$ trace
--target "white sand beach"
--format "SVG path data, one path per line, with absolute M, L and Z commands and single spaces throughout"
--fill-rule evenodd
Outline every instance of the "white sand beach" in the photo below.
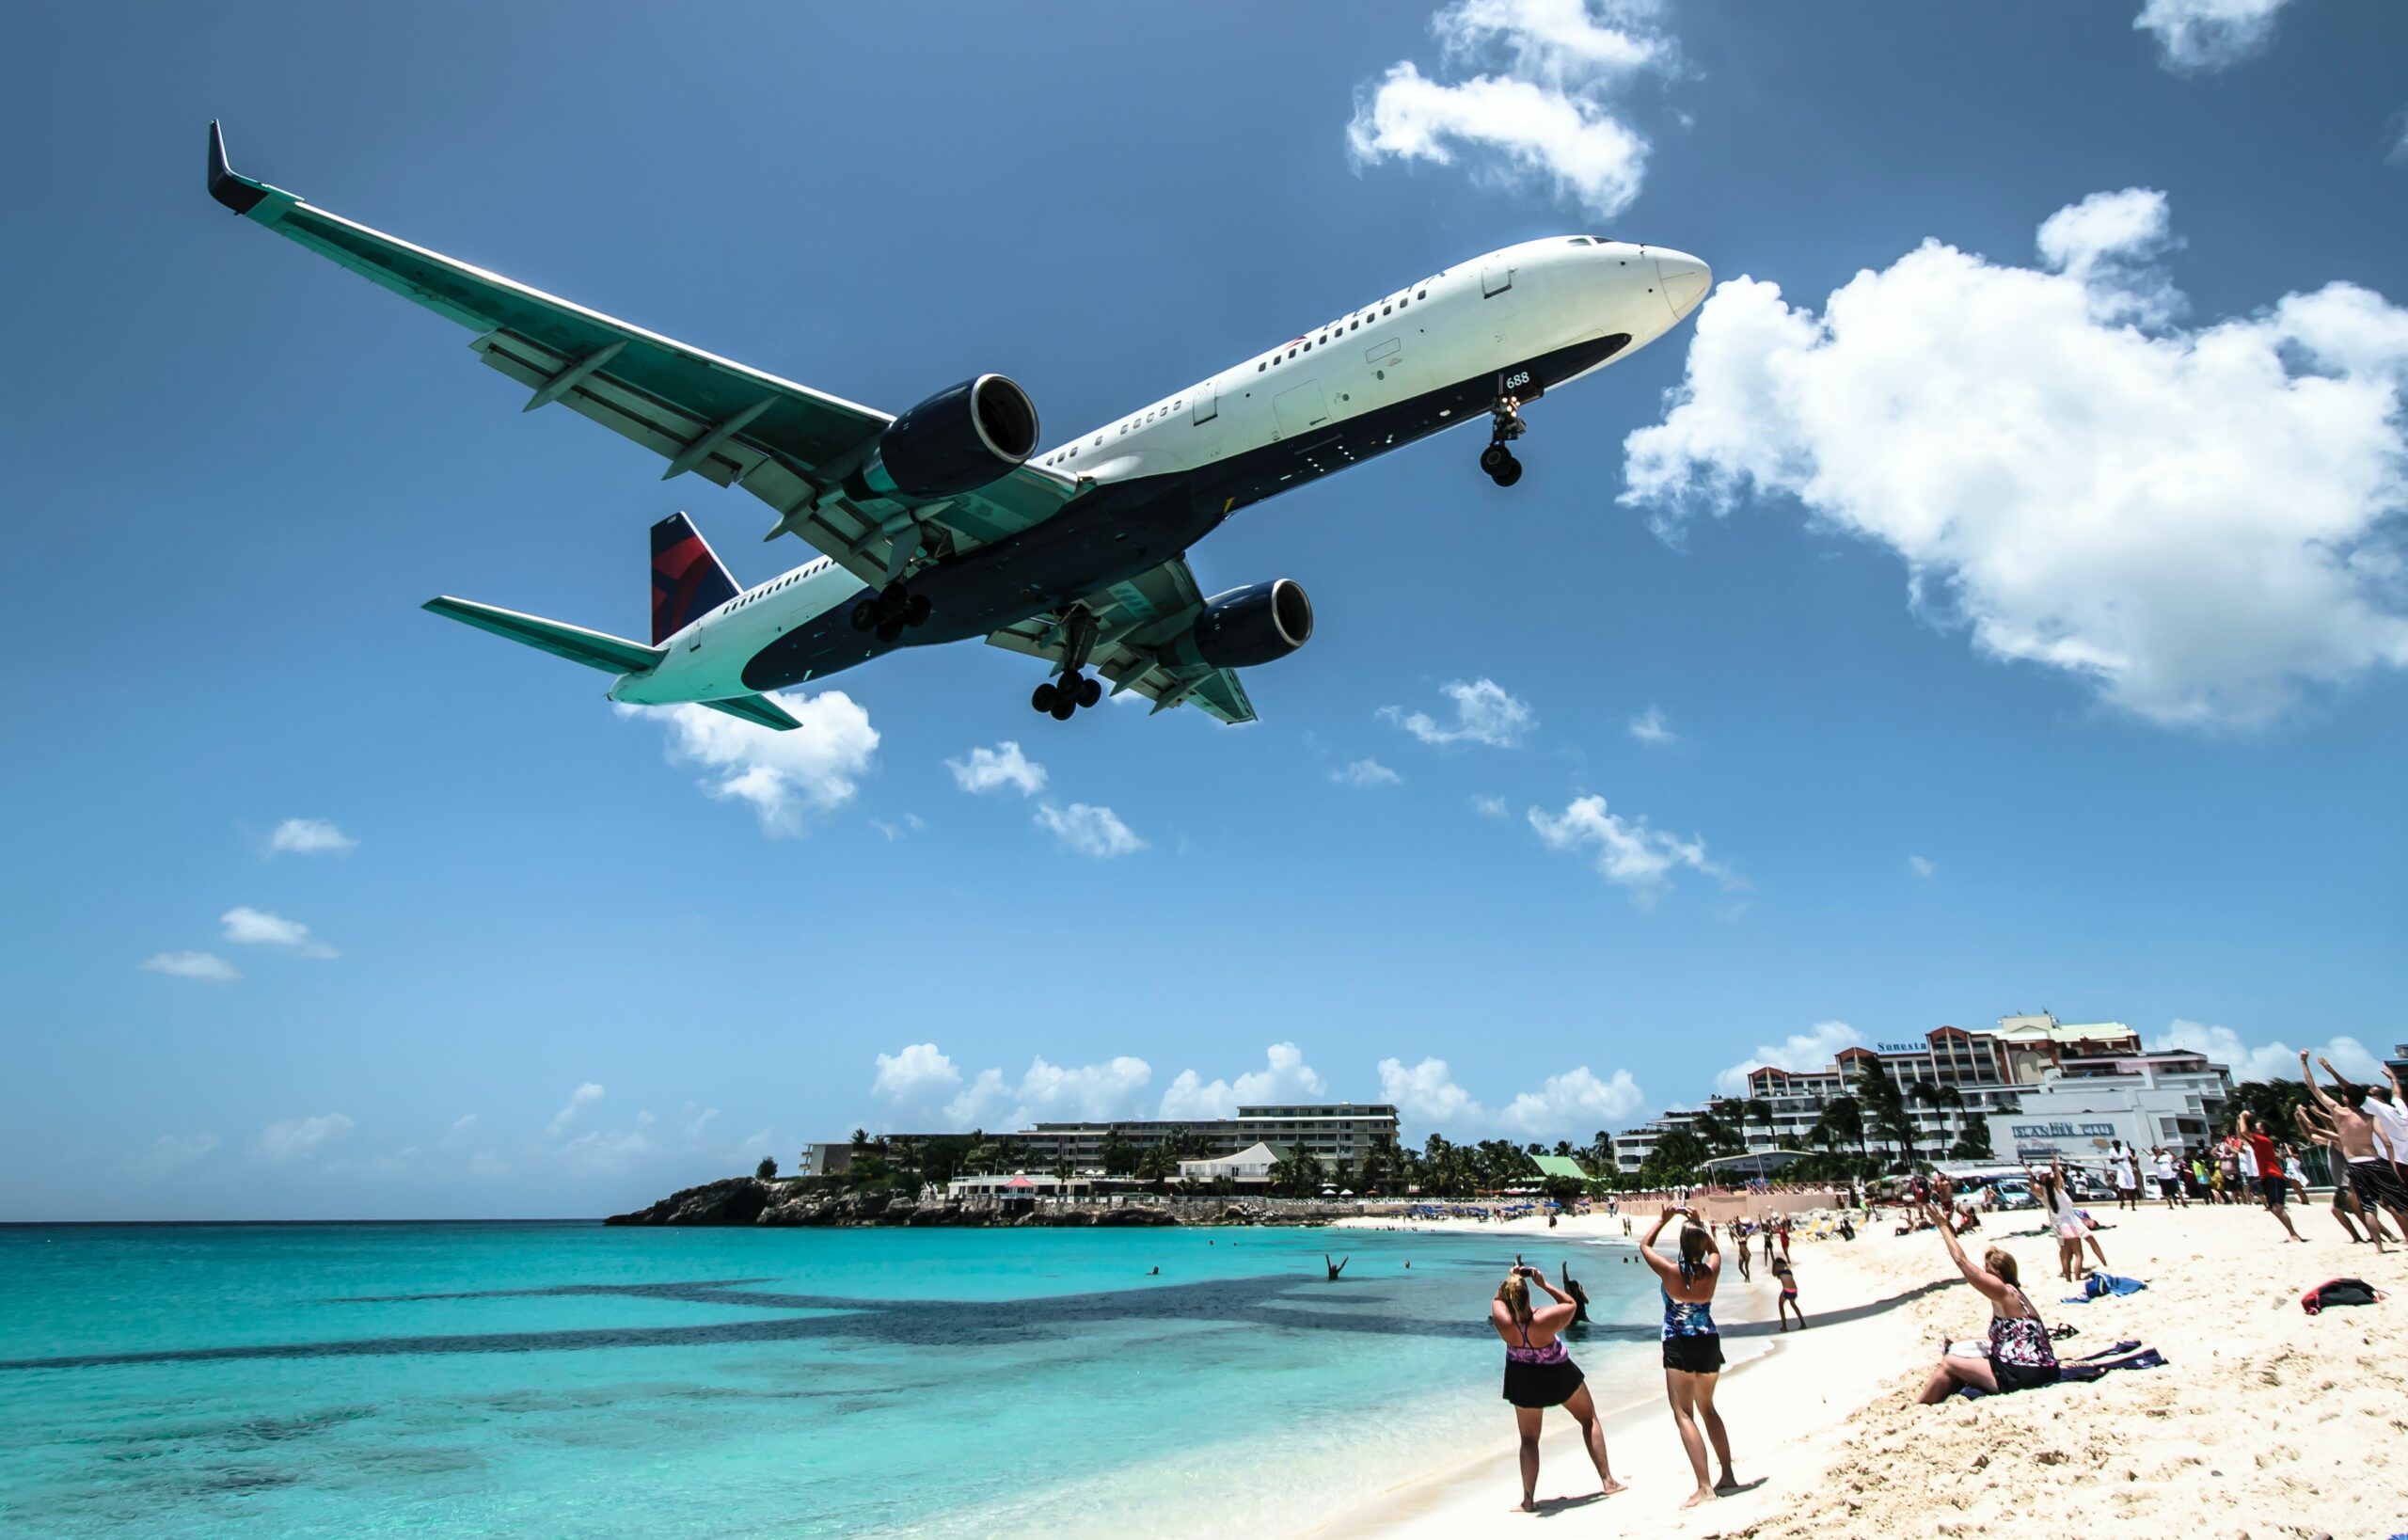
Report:
M 1913 1402 L 1944 1339 L 1982 1335 L 1988 1307 L 1957 1276 L 1936 1233 L 1898 1237 L 1886 1215 L 1854 1242 L 1797 1243 L 1794 1253 L 1809 1330 L 1726 1337 L 1731 1363 L 1718 1395 L 1746 1492 L 1683 1513 L 1691 1480 L 1656 1375 L 1591 1386 L 1607 1418 L 1612 1469 L 1630 1489 L 1610 1499 L 1566 1501 L 1594 1488 L 1570 1418 L 1550 1413 L 1536 1516 L 1520 1513 L 1511 1418 L 1499 1403 L 1495 1441 L 1452 1468 L 1422 1472 L 1315 1534 L 1335 1539 L 1532 1533 L 1704 1537 L 2004 1535 L 2041 1537 L 2384 1537 L 2408 1530 L 2407 1252 L 2350 1245 L 2321 1203 L 2292 1210 L 2308 1245 L 2290 1244 L 2265 1212 L 2244 1206 L 2096 1214 L 2112 1271 L 2148 1281 L 2145 1293 L 2085 1304 L 2062 1304 L 2053 1244 L 2030 1214 L 1991 1215 L 1968 1245 L 2002 1244 L 2018 1258 L 2028 1292 L 2049 1322 L 2081 1328 L 2058 1349 L 2068 1359 L 2132 1338 L 2165 1354 L 2164 1368 L 1927 1408 Z M 1727 1330 L 1770 1320 L 1775 1289 L 1761 1264 L 1751 1283 L 1728 1276 L 1716 1311 Z M 2305 1314 L 2299 1294 L 2333 1276 L 2357 1276 L 2396 1295 L 2374 1306 Z M 1480 1233 L 1529 1233 L 1534 1246 L 1593 1236 L 1621 1241 L 1621 1223 L 1596 1215 L 1548 1230 L 1543 1221 L 1454 1226 Z

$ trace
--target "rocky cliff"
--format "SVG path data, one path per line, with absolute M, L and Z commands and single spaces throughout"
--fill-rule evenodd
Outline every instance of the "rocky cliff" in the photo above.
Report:
M 880 1194 L 836 1195 L 800 1191 L 784 1182 L 745 1177 L 723 1180 L 680 1191 L 643 1209 L 608 1217 L 606 1224 L 631 1226 L 897 1226 L 1113 1228 L 1202 1224 L 1253 1224 L 1320 1220 L 1291 1214 L 1275 1215 L 1257 1205 L 1242 1203 L 1124 1203 L 1114 1206 L 1006 1207 L 990 1202 L 967 1204 L 950 1200 L 921 1201 Z

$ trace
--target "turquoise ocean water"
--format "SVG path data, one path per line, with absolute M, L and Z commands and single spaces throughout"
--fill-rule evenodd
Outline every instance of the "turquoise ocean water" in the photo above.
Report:
M 1517 1240 L 1311 1230 L 620 1230 L 564 1223 L 0 1228 L 0 1532 L 67 1536 L 526 1533 L 591 1536 L 1287 1533 L 1340 1512 L 1449 1456 L 1493 1449 L 1509 1429 L 1484 1305 Z M 1617 1247 L 1534 1248 L 1533 1263 L 1570 1258 L 1601 1324 L 1575 1351 L 1604 1396 L 1648 1369 L 1654 1297 Z M 1338 1284 L 1323 1278 L 1323 1250 L 1354 1258 Z

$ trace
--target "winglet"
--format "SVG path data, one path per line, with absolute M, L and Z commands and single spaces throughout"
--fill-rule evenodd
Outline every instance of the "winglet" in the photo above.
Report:
M 248 214 L 260 204 L 280 190 L 234 173 L 228 161 L 221 127 L 216 119 L 209 124 L 208 190 L 213 198 L 238 215 Z

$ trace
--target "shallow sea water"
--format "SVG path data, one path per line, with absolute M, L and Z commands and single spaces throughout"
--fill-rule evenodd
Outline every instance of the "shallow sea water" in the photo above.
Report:
M 70 1536 L 481 1534 L 745 1536 L 1284 1533 L 1344 1510 L 1452 1454 L 1493 1447 L 1507 1429 L 1485 1301 L 1518 1239 L 1307 1230 L 616 1230 L 558 1223 L 0 1228 L 0 1532 Z M 1575 1352 L 1593 1380 L 1645 1373 L 1654 1296 L 1616 1247 L 1533 1248 L 1534 1263 L 1571 1258 L 1600 1323 Z M 1323 1278 L 1323 1250 L 1354 1258 L 1338 1284 Z

